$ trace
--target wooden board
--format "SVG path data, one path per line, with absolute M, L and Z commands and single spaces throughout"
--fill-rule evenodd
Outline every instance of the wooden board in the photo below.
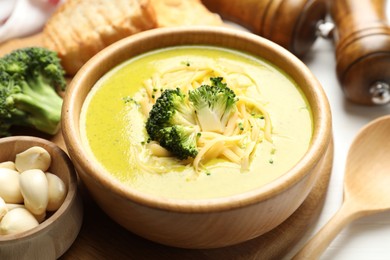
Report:
M 28 37 L 17 39 L 10 40 L 6 42 L 0 44 L 0 56 L 2 56 L 10 52 L 15 49 L 24 47 L 37 46 L 43 46 L 42 32 Z
M 296 212 L 282 224 L 273 230 L 257 238 L 238 245 L 219 249 L 197 250 L 178 249 L 157 244 L 139 237 L 124 229 L 110 219 L 106 214 L 101 211 L 82 188 L 85 208 L 85 214 L 82 228 L 78 237 L 70 249 L 60 259 L 186 259 L 279 259 L 286 255 L 301 239 L 317 219 L 321 211 L 328 186 L 333 162 L 333 144 L 331 144 L 319 170 L 317 182 L 308 197 Z M 41 33 L 24 39 L 12 40 L 0 45 L 0 57 L 16 48 L 42 45 L 42 38 Z M 14 135 L 25 134 L 43 137 L 51 140 L 66 150 L 61 134 L 51 137 L 32 131 L 23 129 L 15 131 Z

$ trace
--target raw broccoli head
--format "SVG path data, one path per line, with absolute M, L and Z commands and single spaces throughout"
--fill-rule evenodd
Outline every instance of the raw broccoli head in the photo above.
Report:
M 49 134 L 54 134 L 58 131 L 61 115 L 62 100 L 56 91 L 57 87 L 64 89 L 66 85 L 64 74 L 65 74 L 56 53 L 44 48 L 33 47 L 16 50 L 5 56 L 0 59 L 0 136 L 4 136 L 9 135 L 9 128 L 14 125 L 32 127 Z
M 211 131 L 221 133 L 223 133 L 230 115 L 234 110 L 237 99 L 235 93 L 222 82 L 223 78 L 221 77 L 210 78 L 212 85 L 202 85 L 194 90 L 189 92 L 189 99 L 193 105 L 202 131 Z
M 59 87 L 64 91 L 66 84 L 65 78 L 64 76 L 65 72 L 62 67 L 56 52 L 51 51 L 45 48 L 35 47 L 28 47 L 30 48 L 19 49 L 14 51 L 0 59 L 0 71 L 4 71 L 16 80 L 31 80 L 35 78 L 45 81 L 45 83 L 55 87 Z

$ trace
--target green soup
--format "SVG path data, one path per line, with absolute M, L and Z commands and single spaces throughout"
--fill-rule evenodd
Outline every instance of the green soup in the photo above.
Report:
M 312 135 L 312 118 L 309 106 L 299 87 L 286 75 L 276 67 L 261 59 L 247 54 L 228 49 L 204 46 L 184 46 L 158 50 L 135 57 L 118 66 L 98 81 L 89 94 L 83 106 L 81 118 L 81 132 L 84 143 L 99 164 L 120 181 L 133 188 L 146 193 L 162 197 L 182 199 L 197 199 L 221 197 L 244 192 L 257 188 L 274 180 L 293 167 L 302 157 L 309 147 Z M 206 166 L 207 170 L 196 173 L 193 167 L 183 164 L 176 166 L 177 158 L 166 158 L 158 163 L 143 148 L 149 139 L 145 129 L 146 117 L 129 103 L 140 91 L 145 81 L 151 78 L 157 72 L 169 70 L 176 66 L 190 66 L 194 64 L 203 64 L 234 76 L 236 71 L 245 72 L 251 80 L 237 79 L 248 86 L 244 93 L 249 96 L 257 95 L 263 106 L 268 112 L 272 123 L 272 143 L 265 140 L 257 144 L 248 169 L 243 170 L 237 165 L 221 160 L 210 161 Z M 171 85 L 180 87 L 180 81 Z M 256 87 L 250 85 L 255 83 Z

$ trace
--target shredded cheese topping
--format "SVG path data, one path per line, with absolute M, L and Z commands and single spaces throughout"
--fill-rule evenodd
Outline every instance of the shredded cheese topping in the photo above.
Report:
M 230 116 L 223 133 L 209 132 L 200 132 L 200 136 L 197 141 L 198 152 L 197 157 L 185 160 L 182 164 L 191 164 L 197 172 L 205 169 L 204 165 L 212 159 L 222 159 L 238 165 L 244 170 L 248 170 L 250 166 L 250 162 L 258 144 L 264 141 L 272 142 L 272 126 L 270 116 L 266 109 L 266 104 L 261 99 L 260 87 L 244 69 L 223 59 L 218 66 L 212 66 L 205 64 L 198 64 L 186 62 L 165 71 L 158 72 L 144 82 L 144 87 L 133 98 L 139 103 L 141 113 L 147 118 L 153 105 L 164 90 L 180 88 L 184 94 L 205 84 L 210 84 L 210 77 L 222 77 L 227 86 L 234 91 L 238 99 L 235 112 Z M 150 142 L 146 147 L 155 161 L 162 165 L 170 156 L 169 152 L 167 151 L 156 142 Z M 157 167 L 153 167 L 153 170 L 159 172 Z M 250 93 L 247 92 L 251 89 Z

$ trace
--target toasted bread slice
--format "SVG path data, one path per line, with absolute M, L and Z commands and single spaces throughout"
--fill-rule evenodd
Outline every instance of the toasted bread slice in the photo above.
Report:
M 53 15 L 47 23 L 43 31 L 43 40 L 44 46 L 58 52 L 59 56 L 62 60 L 62 64 L 67 74 L 74 75 L 81 67 L 85 62 L 102 49 L 118 40 L 138 32 L 156 27 L 156 19 L 154 11 L 149 0 L 67 0 Z
M 186 26 L 195 25 L 212 25 L 219 26 L 223 25 L 223 22 L 219 15 L 211 12 L 202 4 L 200 0 L 150 0 L 156 14 L 158 27 Z

